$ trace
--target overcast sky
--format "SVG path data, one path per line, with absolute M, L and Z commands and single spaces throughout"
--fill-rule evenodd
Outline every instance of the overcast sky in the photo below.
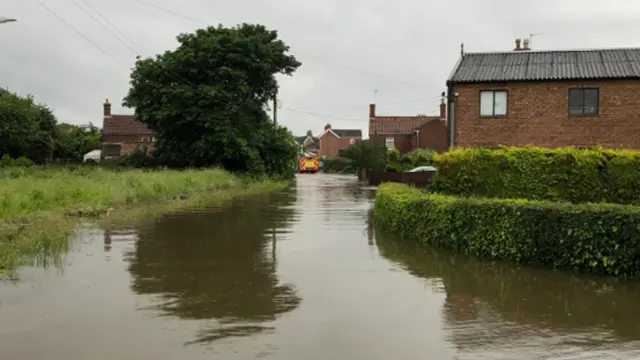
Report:
M 0 0 L 0 16 L 17 18 L 19 22 L 0 24 L 0 85 L 22 94 L 30 93 L 54 109 L 59 121 L 77 124 L 93 123 L 102 126 L 102 102 L 107 97 L 113 102 L 113 113 L 134 113 L 121 107 L 121 101 L 128 89 L 129 71 L 135 60 L 134 52 L 113 36 L 123 37 L 115 30 L 107 31 L 78 7 L 76 3 L 100 21 L 105 21 L 88 6 L 87 2 L 138 45 L 129 45 L 145 57 L 176 47 L 175 36 L 181 32 L 190 32 L 207 24 L 261 23 L 277 31 L 303 65 L 292 77 L 281 79 L 281 107 L 278 120 L 300 136 L 310 129 L 317 135 L 328 121 L 335 128 L 361 128 L 366 134 L 368 125 L 368 104 L 376 99 L 379 114 L 396 115 L 437 114 L 440 93 L 445 90 L 445 82 L 460 54 L 460 43 L 464 42 L 466 51 L 512 50 L 515 37 L 526 37 L 531 33 L 543 33 L 532 38 L 532 48 L 549 49 L 640 46 L 640 0 L 460 0 L 447 2 L 423 0 L 233 0 L 144 0 L 178 14 L 173 14 L 134 0 Z

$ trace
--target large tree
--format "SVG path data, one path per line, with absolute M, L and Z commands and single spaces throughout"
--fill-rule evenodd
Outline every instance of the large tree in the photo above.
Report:
M 56 119 L 52 111 L 44 105 L 35 103 L 33 97 L 29 96 L 24 97 L 4 89 L 0 89 L 0 157 L 7 155 L 13 158 L 26 157 L 37 163 L 44 163 L 53 156 L 56 134 Z
M 175 50 L 166 52 L 153 58 L 138 59 L 131 74 L 131 88 L 124 100 L 124 105 L 135 109 L 138 119 L 157 133 L 157 155 L 166 165 L 180 167 L 221 166 L 229 170 L 281 174 L 289 172 L 297 154 L 295 139 L 286 129 L 276 127 L 267 114 L 265 109 L 276 94 L 278 86 L 275 75 L 280 74 L 290 75 L 301 65 L 294 57 L 287 54 L 288 48 L 278 37 L 276 31 L 269 30 L 261 25 L 242 24 L 231 28 L 221 26 L 202 29 L 190 34 L 180 34 L 177 38 L 179 45 Z

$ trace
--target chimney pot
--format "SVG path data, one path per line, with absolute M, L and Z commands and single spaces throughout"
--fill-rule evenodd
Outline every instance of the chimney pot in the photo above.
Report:
M 445 97 L 442 97 L 440 107 L 440 120 L 442 120 L 446 121 L 447 115 L 447 107 L 445 99 Z
M 372 118 L 376 117 L 376 105 L 375 103 L 371 103 L 369 107 L 369 117 Z
M 104 106 L 104 117 L 111 116 L 111 104 L 107 98 L 103 106 Z
M 324 128 L 325 131 L 329 130 L 330 128 L 331 130 L 331 124 L 329 123 L 327 123 Z
M 516 46 L 514 50 L 515 51 L 520 51 L 521 49 L 521 39 L 517 38 L 515 41 Z
M 530 50 L 530 40 L 528 39 L 524 39 L 523 42 L 523 50 Z

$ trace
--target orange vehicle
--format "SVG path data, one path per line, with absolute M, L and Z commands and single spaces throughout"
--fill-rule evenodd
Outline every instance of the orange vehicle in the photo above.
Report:
M 299 163 L 299 173 L 316 173 L 319 169 L 319 162 L 317 157 L 313 154 L 308 153 L 300 156 Z

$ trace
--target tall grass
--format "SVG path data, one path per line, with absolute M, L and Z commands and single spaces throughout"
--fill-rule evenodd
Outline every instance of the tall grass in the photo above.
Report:
M 144 209 L 158 206 L 162 212 L 176 207 L 167 204 L 198 206 L 217 199 L 229 199 L 236 196 L 272 191 L 285 188 L 286 183 L 269 181 L 253 181 L 233 175 L 222 170 L 152 171 L 137 170 L 113 171 L 95 167 L 53 168 L 0 168 L 0 272 L 12 270 L 38 256 L 66 251 L 68 247 L 68 239 L 72 232 L 73 218 L 79 216 L 94 216 L 129 211 L 136 208 Z M 152 213 L 145 210 L 140 214 Z

